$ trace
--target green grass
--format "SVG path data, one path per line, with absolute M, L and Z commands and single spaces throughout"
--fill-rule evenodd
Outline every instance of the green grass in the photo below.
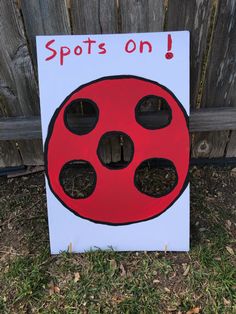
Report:
M 219 252 L 219 245 L 210 244 L 205 246 L 200 245 L 195 247 L 187 259 L 185 254 L 172 254 L 138 253 L 117 253 L 112 251 L 102 252 L 90 252 L 80 255 L 64 253 L 57 257 L 49 257 L 48 252 L 33 256 L 15 257 L 1 279 L 4 286 L 1 297 L 0 309 L 8 313 L 12 313 L 12 308 L 17 313 L 25 311 L 30 308 L 42 313 L 81 313 L 85 312 L 92 313 L 167 313 L 168 309 L 185 312 L 192 308 L 204 305 L 204 313 L 233 313 L 233 305 L 236 301 L 234 288 L 236 275 L 236 271 L 232 266 L 231 256 L 227 252 Z M 181 263 L 176 262 L 180 257 L 190 266 L 188 275 L 183 276 L 184 271 Z M 120 264 L 124 266 L 126 274 L 121 276 Z M 50 292 L 52 285 L 59 287 L 59 291 Z M 80 278 L 76 283 L 74 279 L 76 273 L 80 273 Z M 230 303 L 229 307 L 224 304 L 224 298 Z
M 232 247 L 235 253 L 235 208 L 234 179 L 229 176 L 229 170 L 223 172 L 213 169 L 206 169 L 195 175 L 193 170 L 191 176 L 192 183 L 191 238 L 191 249 L 189 253 L 128 252 L 124 253 L 111 250 L 105 251 L 92 251 L 82 254 L 70 254 L 65 252 L 57 256 L 50 256 L 49 251 L 46 218 L 46 212 L 43 200 L 38 202 L 39 197 L 44 191 L 43 181 L 41 177 L 35 179 L 40 187 L 39 192 L 31 181 L 20 185 L 20 179 L 11 182 L 8 190 L 15 193 L 16 198 L 6 199 L 6 190 L 1 200 L 1 221 L 2 235 L 0 265 L 1 269 L 0 278 L 0 313 L 135 313 L 185 313 L 194 308 L 205 314 L 229 314 L 236 313 L 236 263 L 235 256 L 228 251 L 225 247 Z M 30 214 L 26 209 L 33 204 L 37 204 Z M 220 185 L 218 177 L 214 178 L 214 171 L 220 172 Z M 217 189 L 223 193 L 215 197 Z M 227 221 L 231 222 L 230 227 L 225 226 Z M 225 191 L 221 184 L 225 185 Z

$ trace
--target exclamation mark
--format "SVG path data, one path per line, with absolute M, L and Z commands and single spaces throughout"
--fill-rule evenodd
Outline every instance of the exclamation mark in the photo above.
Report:
M 172 59 L 174 55 L 173 54 L 171 51 L 172 47 L 172 38 L 170 34 L 168 34 L 168 39 L 167 48 L 168 46 L 167 51 L 167 53 L 165 55 L 166 59 Z

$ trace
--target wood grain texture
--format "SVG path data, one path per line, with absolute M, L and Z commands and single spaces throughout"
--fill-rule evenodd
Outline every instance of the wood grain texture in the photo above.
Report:
M 20 13 L 16 5 L 15 1 L 11 0 L 8 1 L 0 0 L 0 15 L 1 13 L 0 24 L 1 35 L 0 38 L 0 90 L 1 100 L 0 105 L 4 107 L 5 116 L 26 116 L 39 115 L 38 94 L 37 87 L 32 64 L 27 45 Z M 26 146 L 29 144 L 23 141 L 19 147 L 21 154 L 30 149 Z M 31 157 L 36 160 L 39 153 L 38 149 L 31 151 Z M 19 161 L 18 151 L 16 157 Z M 13 150 L 14 145 L 11 145 Z
M 164 27 L 165 10 L 164 5 L 164 0 L 119 0 L 119 7 L 120 19 L 119 32 L 123 33 L 138 32 L 149 32 L 162 31 Z M 131 147 L 129 143 L 124 140 L 123 153 L 123 157 L 125 161 L 129 161 L 131 153 Z
M 36 67 L 36 41 L 35 36 L 40 35 L 69 35 L 71 32 L 69 17 L 66 2 L 65 0 L 21 0 L 21 7 L 22 13 L 24 20 L 25 27 L 31 50 L 33 57 L 34 64 Z
M 21 155 L 24 162 L 24 165 L 44 165 L 43 150 L 42 138 L 31 141 L 33 140 L 18 140 L 17 142 L 20 149 Z M 24 145 L 24 149 L 21 149 L 22 145 Z
M 29 1 L 25 0 L 21 0 L 21 8 L 28 39 L 29 41 L 35 67 L 36 67 L 36 41 L 35 36 L 40 35 L 59 35 L 63 34 L 66 35 L 71 33 L 70 23 L 69 18 L 66 2 L 65 0 L 33 0 Z M 42 142 L 39 138 L 39 140 L 30 141 L 28 140 L 24 142 L 27 148 L 22 151 L 21 154 L 24 160 L 24 163 L 28 165 L 39 164 L 43 164 L 43 157 Z M 27 138 L 35 138 L 35 129 L 33 129 Z M 19 147 L 21 147 L 24 143 L 23 141 L 18 141 Z M 31 156 L 33 150 L 34 152 L 33 156 Z
M 191 58 L 190 63 L 190 103 L 192 108 L 196 108 L 197 99 L 200 82 L 201 72 L 202 63 L 206 52 L 207 40 L 207 36 L 210 23 L 211 5 L 212 2 L 208 0 L 175 0 L 168 2 L 167 17 L 166 30 L 171 31 L 186 30 L 190 30 L 190 54 Z
M 117 32 L 118 28 L 118 20 L 116 0 L 71 0 L 71 10 L 72 24 L 73 34 L 100 34 L 113 33 Z
M 22 160 L 16 145 L 16 143 L 14 140 L 8 141 L 7 142 L 5 137 L 4 141 L 0 141 L 0 168 L 12 166 L 18 166 L 22 165 Z M 4 106 L 1 95 L 0 96 L 0 119 L 5 119 L 4 116 L 6 116 L 6 109 Z M 6 131 L 4 127 L 2 131 L 0 129 L 0 138 L 2 134 L 2 133 Z
M 0 140 L 2 141 L 6 140 L 33 139 L 39 139 L 42 137 L 41 130 L 41 124 L 40 117 L 38 116 L 35 116 L 31 117 L 26 117 L 4 118 L 0 118 Z
M 190 116 L 190 131 L 193 132 L 216 131 L 225 130 L 235 130 L 236 128 L 236 108 L 230 107 L 221 107 L 217 108 L 213 107 L 215 108 L 209 108 L 196 110 L 192 110 Z
M 236 29 L 236 0 L 228 0 L 226 1 L 219 1 L 219 6 L 217 11 L 216 20 L 212 43 L 210 51 L 207 70 L 202 99 L 201 107 L 219 107 L 223 105 L 227 107 L 230 106 L 236 106 Z
M 114 162 L 119 162 L 121 159 L 121 148 L 120 141 L 119 137 L 112 137 L 111 139 L 110 137 L 111 153 L 111 161 Z
M 133 153 L 134 153 L 133 149 L 132 144 L 128 139 L 129 138 L 124 137 L 123 142 L 123 157 L 125 162 L 130 162 L 132 158 Z
M 190 132 L 219 131 L 220 130 L 236 130 L 236 108 L 232 107 L 222 107 L 218 108 L 213 108 L 194 110 L 191 111 L 189 124 L 190 128 Z M 8 140 L 31 139 L 39 139 L 42 137 L 41 132 L 41 122 L 39 116 L 34 116 L 32 117 L 28 117 L 0 118 L 0 141 Z M 156 117 L 150 116 L 148 117 L 144 117 L 144 120 L 148 127 L 153 125 L 153 121 Z M 93 122 L 93 118 L 84 118 L 83 125 L 84 128 L 91 126 L 91 122 Z M 120 141 L 116 140 L 111 146 L 118 145 L 120 150 Z M 126 146 L 129 142 L 124 139 L 124 148 L 130 150 L 130 148 Z M 140 119 L 142 123 L 142 116 Z M 81 117 L 79 121 L 82 121 Z
M 38 89 L 32 64 L 36 65 L 35 36 L 47 34 L 70 34 L 72 29 L 74 34 L 91 34 L 123 32 L 123 33 L 134 32 L 163 31 L 165 16 L 165 0 L 70 0 L 71 26 L 66 0 L 20 0 L 21 15 L 15 0 L 0 0 L 0 167 L 15 166 L 22 164 L 42 164 L 43 160 L 39 111 Z M 192 157 L 236 157 L 236 122 L 235 118 L 236 94 L 236 1 L 232 0 L 221 1 L 195 0 L 169 0 L 165 25 L 167 30 L 171 31 L 187 29 L 191 31 L 191 107 L 196 109 L 196 101 L 200 83 L 201 71 L 206 51 L 210 17 L 213 3 L 217 4 L 215 14 L 215 23 L 212 30 L 213 34 L 208 59 L 200 111 L 191 111 L 190 122 L 190 132 L 202 132 L 193 134 Z M 121 156 L 120 143 L 108 143 L 103 153 L 106 164 L 114 160 L 118 160 L 118 151 Z M 129 147 L 125 146 L 123 150 L 123 158 L 128 160 L 130 155 Z M 33 64 L 29 52 L 28 43 L 32 52 Z M 23 15 L 24 27 L 22 22 Z
M 111 148 L 110 142 L 108 138 L 104 138 L 106 139 L 103 139 L 103 145 L 99 145 L 98 150 L 98 155 L 99 155 L 101 160 L 102 160 L 104 164 L 108 164 L 112 161 L 112 157 Z
M 121 27 L 120 31 L 123 33 L 136 32 L 153 32 L 162 31 L 164 26 L 165 11 L 164 4 L 164 0 L 119 0 L 121 23 Z
M 11 141 L 0 141 L 0 168 L 3 168 L 11 166 L 18 166 L 22 165 L 22 160 L 17 149 L 16 144 L 15 142 Z
M 215 132 L 209 132 L 195 133 L 193 137 L 192 146 L 192 157 L 195 158 L 203 157 L 206 158 L 218 158 L 223 156 L 224 154 L 225 149 L 225 145 L 228 141 L 228 132 L 217 131 Z
M 226 150 L 226 157 L 236 157 L 236 131 L 232 131 L 230 135 L 229 136 L 229 140 Z
M 71 0 L 71 14 L 72 26 L 73 34 L 97 34 L 116 33 L 118 30 L 118 17 L 117 0 Z M 116 141 L 112 141 L 107 140 L 106 143 L 98 150 L 105 164 L 116 161 L 121 161 L 121 153 L 120 144 Z
M 236 1 L 232 0 L 225 1 L 219 1 L 217 6 L 215 26 L 212 43 L 210 51 L 202 99 L 201 107 L 216 107 L 224 105 L 225 106 L 232 106 L 236 107 L 236 27 Z M 206 134 L 204 138 L 201 133 L 200 138 L 207 141 L 210 146 L 214 145 L 220 149 L 215 151 L 217 156 L 222 157 L 226 153 L 226 156 L 233 154 L 233 150 L 235 150 L 232 146 L 234 139 L 229 139 L 230 133 L 226 131 L 219 135 L 213 134 Z M 223 142 L 224 138 L 228 139 Z M 235 136 L 233 132 L 231 136 Z M 227 146 L 228 140 L 230 144 Z

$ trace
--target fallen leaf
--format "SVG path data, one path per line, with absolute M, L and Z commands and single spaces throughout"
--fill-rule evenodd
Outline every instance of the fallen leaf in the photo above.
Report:
M 54 291 L 55 293 L 59 293 L 60 292 L 60 288 L 58 286 L 54 286 Z
M 74 275 L 74 282 L 77 283 L 80 279 L 80 273 L 78 272 L 77 271 Z
M 119 269 L 120 267 L 121 273 L 121 277 L 125 277 L 126 275 L 126 271 L 122 263 L 121 262 Z
M 231 304 L 231 301 L 226 299 L 226 298 L 223 297 L 223 301 L 225 306 L 227 306 Z
M 155 280 L 154 278 L 153 283 L 160 283 L 160 280 L 156 279 Z
M 200 309 L 201 311 L 200 307 L 197 307 L 193 308 L 186 312 L 188 313 L 185 314 L 195 314 L 200 313 Z
M 170 289 L 169 290 L 166 286 L 164 289 L 167 293 L 170 293 L 171 292 Z
M 127 295 L 116 295 L 112 297 L 113 304 L 114 303 L 118 304 L 129 298 Z
M 232 255 L 234 255 L 234 251 L 231 247 L 227 246 L 226 245 L 226 250 Z
M 50 282 L 48 285 L 49 289 L 49 295 L 54 295 L 52 294 L 59 293 L 60 292 L 60 288 L 56 285 L 55 286 L 54 282 Z
M 226 228 L 227 226 L 230 230 L 230 228 L 232 224 L 233 223 L 229 220 L 226 220 Z
M 174 272 L 172 276 L 169 277 L 170 281 L 171 280 L 176 277 L 176 272 Z
M 188 264 L 183 274 L 183 276 L 187 276 L 189 272 L 190 268 L 190 264 L 189 266 Z
M 174 312 L 178 309 L 175 307 L 168 307 L 167 310 L 169 312 Z
M 221 257 L 215 257 L 214 259 L 217 261 L 221 261 Z

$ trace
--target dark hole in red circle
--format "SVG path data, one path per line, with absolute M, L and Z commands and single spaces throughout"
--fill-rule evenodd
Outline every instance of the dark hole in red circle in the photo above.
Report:
M 96 173 L 93 167 L 89 162 L 82 160 L 75 160 L 67 163 L 62 167 L 59 178 L 61 186 L 66 194 L 72 198 L 78 199 L 85 198 L 89 197 L 93 192 L 95 188 L 96 184 Z
M 144 128 L 153 130 L 158 129 L 165 127 L 170 124 L 172 117 L 172 112 L 170 107 L 165 99 L 161 97 L 153 95 L 149 95 L 144 97 L 138 102 L 138 103 L 135 109 L 135 113 L 136 121 Z
M 143 161 L 138 167 L 135 172 L 134 181 L 136 187 L 140 192 L 153 197 L 160 197 L 166 195 L 172 191 L 176 185 L 178 181 L 178 176 L 174 164 L 170 160 L 161 158 L 152 158 Z
M 73 133 L 79 135 L 83 135 L 87 134 L 93 130 L 98 122 L 99 112 L 97 105 L 91 100 L 87 99 L 78 99 L 73 101 L 69 104 L 65 110 L 64 117 L 65 124 L 68 129 Z
M 103 135 L 100 140 L 98 145 L 97 152 L 99 159 L 104 166 L 110 169 L 121 169 L 127 167 L 133 158 L 134 150 L 134 145 L 132 139 L 126 134 L 122 132 L 118 131 L 111 131 L 113 132 L 108 132 Z

